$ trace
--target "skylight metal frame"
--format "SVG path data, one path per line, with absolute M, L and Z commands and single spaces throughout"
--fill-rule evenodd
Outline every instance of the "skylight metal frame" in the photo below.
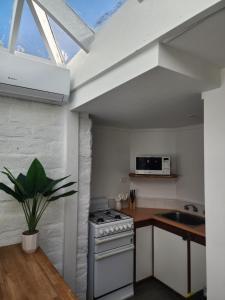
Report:
M 49 54 L 50 59 L 55 63 L 60 65 L 64 63 L 64 59 L 63 58 L 60 50 L 58 47 L 56 42 L 52 31 L 46 14 L 45 11 L 32 0 L 27 0 L 27 2 L 35 20 L 37 26 L 43 39 L 45 45 Z
M 10 30 L 9 40 L 8 47 L 10 53 L 14 53 L 15 51 L 16 42 L 19 30 L 20 23 L 23 9 L 24 4 L 24 0 L 14 0 L 14 4 L 12 18 Z
M 91 43 L 93 42 L 95 34 L 93 30 L 89 28 L 87 24 L 80 18 L 78 14 L 71 9 L 63 0 L 34 0 L 61 28 L 85 51 L 85 52 L 89 52 Z
M 16 49 L 16 43 L 19 30 L 24 5 L 24 1 L 26 1 L 40 33 L 49 55 L 51 62 L 60 65 L 65 64 L 65 62 L 61 51 L 58 46 L 51 28 L 47 14 L 62 28 L 62 30 L 66 33 L 86 52 L 88 52 L 91 44 L 94 39 L 95 34 L 81 18 L 62 0 L 14 0 L 14 4 L 10 32 L 8 47 L 8 51 L 11 53 L 15 53 Z

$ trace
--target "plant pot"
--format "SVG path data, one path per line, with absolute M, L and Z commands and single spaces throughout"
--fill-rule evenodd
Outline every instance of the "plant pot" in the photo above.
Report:
M 36 229 L 35 233 L 31 234 L 27 231 L 23 232 L 22 237 L 22 248 L 24 252 L 29 253 L 27 254 L 33 253 L 37 250 L 38 246 L 38 237 L 39 231 L 37 230 Z

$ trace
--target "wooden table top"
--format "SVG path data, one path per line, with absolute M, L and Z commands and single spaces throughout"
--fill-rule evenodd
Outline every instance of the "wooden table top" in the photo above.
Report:
M 73 293 L 47 257 L 40 248 L 33 254 L 27 254 L 22 251 L 21 244 L 17 244 L 3 247 L 0 247 L 0 299 L 3 300 L 79 300 Z
M 162 217 L 157 215 L 158 214 L 164 212 L 172 211 L 175 209 L 170 209 L 150 208 L 137 208 L 133 209 L 126 208 L 122 209 L 122 212 L 132 217 L 133 217 L 135 225 L 139 222 L 155 220 L 156 220 L 174 227 L 181 229 L 185 231 L 203 238 L 205 238 L 205 225 L 193 226 L 193 227 L 173 221 Z

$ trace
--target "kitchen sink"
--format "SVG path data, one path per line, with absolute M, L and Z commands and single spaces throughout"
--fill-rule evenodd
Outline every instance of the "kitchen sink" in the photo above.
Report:
M 196 226 L 200 225 L 205 224 L 205 218 L 199 216 L 193 215 L 187 213 L 176 211 L 170 211 L 172 212 L 164 213 L 159 214 L 159 216 L 163 217 L 176 222 L 191 226 Z

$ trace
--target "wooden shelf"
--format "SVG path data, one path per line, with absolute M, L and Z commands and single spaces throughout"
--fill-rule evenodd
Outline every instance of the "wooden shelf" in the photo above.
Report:
M 138 178 L 142 178 L 157 179 L 174 179 L 178 177 L 179 176 L 175 174 L 167 175 L 159 175 L 145 174 L 141 174 L 129 173 L 129 177 Z

